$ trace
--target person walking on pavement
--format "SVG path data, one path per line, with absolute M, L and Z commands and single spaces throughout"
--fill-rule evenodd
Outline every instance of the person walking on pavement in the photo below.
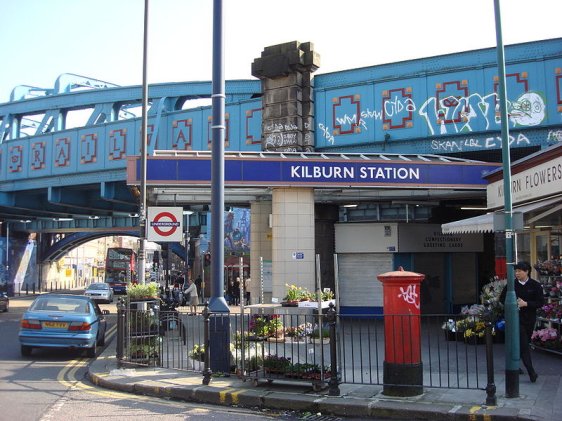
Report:
M 202 290 L 202 279 L 200 274 L 194 281 L 197 289 L 198 296 L 199 296 L 203 297 Z
M 529 277 L 531 266 L 526 262 L 518 262 L 515 266 L 515 277 L 514 288 L 517 299 L 517 304 L 519 311 L 520 351 L 521 359 L 527 370 L 531 382 L 536 382 L 538 375 L 533 367 L 529 345 L 536 321 L 536 310 L 544 305 L 544 295 L 542 285 L 537 281 Z M 502 291 L 500 297 L 500 303 L 505 304 L 507 289 L 507 285 Z
M 198 297 L 197 288 L 193 280 L 193 279 L 190 278 L 188 282 L 188 287 L 185 289 L 184 294 L 190 294 L 189 303 L 190 308 L 190 312 L 193 314 L 197 314 L 197 306 L 199 303 Z

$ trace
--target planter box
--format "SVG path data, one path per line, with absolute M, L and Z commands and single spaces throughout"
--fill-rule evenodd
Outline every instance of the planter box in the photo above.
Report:
M 447 341 L 464 341 L 464 336 L 463 332 L 455 332 L 447 330 L 444 331 L 445 339 Z
M 269 342 L 280 343 L 285 342 L 285 338 L 284 336 L 281 336 L 277 337 L 268 337 L 267 340 Z
M 188 358 L 187 360 L 188 364 L 188 369 L 190 369 L 196 371 L 201 371 L 201 373 L 204 369 L 204 361 L 195 360 L 189 357 Z
M 316 301 L 300 301 L 302 302 L 298 302 L 298 307 L 301 308 L 310 308 L 317 309 L 318 307 L 318 302 Z M 321 303 L 321 307 L 322 309 L 327 308 L 329 307 L 330 303 L 333 303 L 335 307 L 335 300 L 329 300 L 327 301 L 322 301 Z
M 304 344 L 308 343 L 308 338 L 306 337 L 289 337 L 290 342 L 298 344 Z
M 323 339 L 317 338 L 311 338 L 312 343 L 317 344 L 329 344 L 330 342 L 330 338 L 321 338 Z

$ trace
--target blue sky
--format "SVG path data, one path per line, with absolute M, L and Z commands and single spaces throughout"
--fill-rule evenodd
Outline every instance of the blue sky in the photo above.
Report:
M 313 42 L 316 50 L 321 56 L 321 66 L 317 73 L 322 73 L 495 46 L 493 0 L 394 0 L 390 1 L 368 0 L 224 0 L 225 30 L 225 74 L 227 79 L 250 79 L 252 59 L 259 57 L 264 47 L 290 41 Z M 143 0 L 0 0 L 1 21 L 2 63 L 0 70 L 0 103 L 7 102 L 13 88 L 19 84 L 52 89 L 58 76 L 64 73 L 73 73 L 125 86 L 142 84 Z M 148 83 L 182 81 L 210 80 L 212 68 L 212 0 L 150 0 Z M 503 37 L 506 44 L 561 37 L 562 0 L 502 0 Z

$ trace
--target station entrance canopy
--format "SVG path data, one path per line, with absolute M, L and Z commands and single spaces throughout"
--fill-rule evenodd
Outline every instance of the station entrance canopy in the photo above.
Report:
M 310 187 L 315 189 L 315 198 L 317 202 L 343 203 L 351 201 L 402 199 L 429 200 L 443 198 L 473 197 L 477 191 L 480 196 L 487 184 L 483 176 L 498 169 L 501 164 L 483 162 L 433 155 L 409 154 L 354 154 L 241 152 L 225 154 L 225 203 L 245 203 L 270 196 L 272 187 Z M 146 183 L 149 201 L 163 205 L 170 203 L 210 203 L 211 161 L 211 152 L 189 151 L 167 151 L 154 151 L 152 156 L 147 157 L 147 176 Z M 128 157 L 127 172 L 127 184 L 140 185 L 140 157 Z

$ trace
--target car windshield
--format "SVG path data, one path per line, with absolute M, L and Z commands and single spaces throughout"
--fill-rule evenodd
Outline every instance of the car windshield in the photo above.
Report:
M 84 300 L 68 297 L 41 297 L 36 299 L 30 308 L 31 311 L 59 311 L 71 313 L 90 313 L 88 302 Z
M 108 289 L 108 285 L 104 283 L 95 283 L 97 284 L 92 284 L 86 289 L 91 290 L 106 290 Z

